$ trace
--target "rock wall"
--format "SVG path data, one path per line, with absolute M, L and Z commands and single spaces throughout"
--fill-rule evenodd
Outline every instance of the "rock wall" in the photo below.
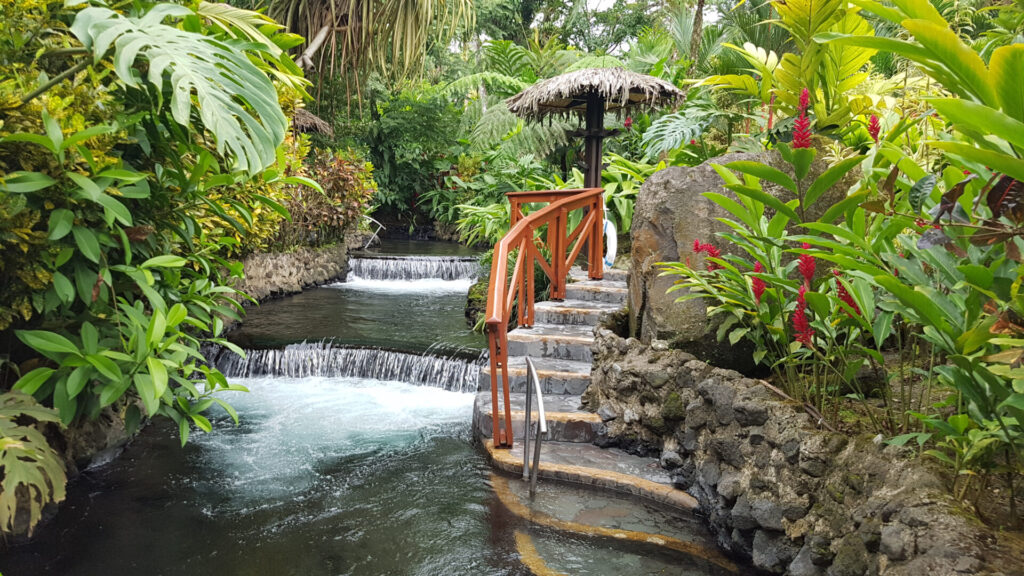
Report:
M 695 240 L 715 244 L 724 254 L 747 255 L 739 249 L 718 239 L 715 234 L 731 230 L 717 218 L 733 218 L 729 213 L 702 194 L 712 192 L 735 198 L 734 194 L 723 187 L 722 179 L 711 165 L 743 160 L 764 162 L 792 175 L 792 171 L 775 151 L 756 154 L 729 154 L 694 167 L 671 167 L 656 173 L 646 180 L 637 197 L 631 231 L 629 302 L 631 334 L 646 343 L 656 339 L 668 340 L 677 347 L 720 365 L 742 359 L 744 363 L 736 368 L 746 371 L 753 367 L 749 350 L 734 349 L 727 344 L 716 342 L 713 326 L 708 322 L 704 300 L 674 303 L 680 292 L 666 294 L 667 289 L 673 285 L 675 278 L 660 276 L 659 262 L 691 260 L 696 263 L 702 258 L 691 251 Z M 844 197 L 850 182 L 842 182 L 826 193 L 807 213 L 810 220 L 819 217 L 827 207 Z M 792 192 L 763 181 L 764 191 L 786 201 L 793 199 Z M 828 167 L 820 160 L 812 166 L 809 178 L 814 178 Z
M 348 251 L 344 242 L 335 245 L 319 248 L 300 248 L 290 252 L 253 254 L 243 259 L 245 278 L 234 286 L 245 292 L 255 299 L 260 300 L 301 292 L 303 288 L 344 278 L 347 271 Z
M 743 557 L 767 573 L 800 576 L 822 576 L 999 574 L 985 565 L 984 551 L 992 546 L 995 537 L 954 502 L 937 474 L 907 449 L 876 444 L 871 437 L 853 437 L 820 431 L 803 411 L 782 401 L 761 382 L 699 361 L 687 352 L 670 349 L 664 340 L 647 345 L 600 328 L 594 348 L 595 358 L 591 384 L 583 400 L 605 420 L 606 431 L 599 444 L 618 445 L 636 453 L 661 453 L 661 464 L 672 471 L 675 483 L 695 496 L 721 546 Z

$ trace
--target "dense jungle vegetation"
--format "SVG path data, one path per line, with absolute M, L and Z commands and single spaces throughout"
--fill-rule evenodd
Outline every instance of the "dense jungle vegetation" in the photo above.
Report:
M 246 254 L 336 243 L 367 214 L 409 231 L 492 245 L 509 228 L 508 191 L 582 187 L 581 141 L 566 135 L 576 122 L 529 123 L 511 114 L 504 100 L 544 78 L 583 68 L 621 67 L 667 80 L 686 92 L 686 99 L 663 111 L 607 117 L 621 135 L 606 142 L 602 178 L 609 217 L 622 233 L 630 229 L 634 200 L 645 179 L 664 167 L 697 165 L 730 152 L 779 151 L 790 172 L 749 160 L 715 165 L 732 196 L 707 195 L 729 213 L 730 234 L 697 240 L 690 260 L 665 266 L 687 298 L 707 298 L 723 341 L 748 342 L 773 383 L 833 428 L 878 434 L 890 444 L 911 444 L 949 469 L 953 493 L 967 501 L 996 496 L 1012 525 L 1024 481 L 1024 95 L 1024 4 L 1018 0 L 891 0 L 679 1 L 407 0 L 172 2 L 0 0 L 4 30 L 0 38 L 0 310 L 0 531 L 31 529 L 48 503 L 62 501 L 66 479 L 59 429 L 114 412 L 132 428 L 154 416 L 175 420 L 184 443 L 193 429 L 209 430 L 209 410 L 234 411 L 217 393 L 238 388 L 204 363 L 204 343 L 233 346 L 223 338 L 224 322 L 241 318 L 245 296 L 232 288 Z M 848 187 L 842 201 L 810 211 L 833 186 Z M 297 119 L 310 111 L 326 126 L 310 132 Z M 864 371 L 875 373 L 880 385 L 864 386 Z M 829 168 L 810 178 L 815 161 Z

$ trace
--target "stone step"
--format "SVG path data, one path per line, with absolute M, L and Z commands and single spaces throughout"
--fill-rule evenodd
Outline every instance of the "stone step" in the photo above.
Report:
M 508 333 L 508 356 L 526 356 L 579 361 L 590 363 L 592 359 L 591 347 L 594 341 L 593 327 L 587 326 L 537 324 L 530 328 L 516 328 Z
M 628 282 L 628 271 L 626 270 L 605 267 L 603 271 L 603 279 L 621 282 Z M 569 277 L 575 281 L 589 280 L 588 272 L 579 267 L 571 267 Z
M 579 325 L 595 326 L 606 316 L 621 309 L 621 305 L 610 303 L 568 299 L 563 301 L 547 301 L 535 303 L 535 318 L 537 323 L 544 324 Z
M 640 499 L 553 482 L 538 482 L 536 495 L 529 497 L 529 484 L 523 480 L 492 473 L 491 484 L 498 500 L 510 512 L 531 522 L 531 526 L 520 532 L 537 540 L 538 557 L 553 570 L 569 574 L 678 574 L 685 565 L 684 574 L 714 575 L 736 573 L 736 565 L 718 551 L 715 541 L 695 514 L 661 507 Z M 546 550 L 543 544 L 552 530 L 573 535 L 603 539 L 595 546 L 587 541 L 578 542 L 581 548 L 589 551 L 578 556 Z M 564 560 L 572 556 L 589 564 L 588 569 L 564 564 Z M 520 550 L 526 564 L 530 559 Z M 571 545 L 564 537 L 558 542 Z M 522 537 L 516 534 L 517 546 Z
M 570 537 L 544 528 L 528 527 L 513 531 L 513 538 L 520 561 L 530 574 L 541 576 L 574 576 L 584 574 L 594 576 L 662 576 L 667 575 L 690 576 L 729 576 L 741 573 L 734 563 L 720 554 L 697 549 L 697 544 L 672 539 L 663 540 L 661 536 L 615 530 L 597 531 L 592 538 Z M 688 547 L 688 552 L 678 551 L 669 546 Z
M 533 360 L 543 394 L 560 394 L 581 395 L 589 385 L 591 366 L 590 362 L 580 362 L 547 358 L 533 358 Z M 508 359 L 508 372 L 511 392 L 525 392 L 527 371 L 524 356 L 513 356 Z M 489 390 L 491 381 L 490 366 L 486 364 L 481 368 L 479 386 L 480 390 Z
M 628 294 L 628 288 L 625 282 L 620 282 L 605 280 L 597 281 L 589 280 L 566 284 L 566 299 L 600 302 L 622 305 L 626 302 Z
M 684 510 L 694 510 L 697 506 L 697 500 L 684 491 L 674 488 L 668 474 L 660 465 L 657 459 L 634 456 L 615 448 L 602 449 L 592 444 L 547 441 L 542 444 L 539 478 L 570 482 L 640 497 Z M 494 467 L 514 475 L 522 475 L 523 443 L 514 440 L 513 449 L 496 449 L 490 439 L 482 441 Z
M 548 432 L 547 440 L 563 442 L 580 442 L 591 443 L 596 439 L 603 425 L 601 419 L 596 414 L 582 410 L 579 396 L 571 395 L 544 395 L 545 414 Z M 493 430 L 491 393 L 487 391 L 478 393 L 474 405 L 474 419 L 473 424 L 477 431 L 477 437 L 490 438 Z M 512 408 L 513 438 L 521 440 L 524 436 L 525 412 L 525 393 L 510 393 L 510 404 Z M 538 417 L 539 412 L 535 402 L 532 411 L 534 420 Z

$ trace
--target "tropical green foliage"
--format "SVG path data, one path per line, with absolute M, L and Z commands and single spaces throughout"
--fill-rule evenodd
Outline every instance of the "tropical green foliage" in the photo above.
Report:
M 718 338 L 754 344 L 756 360 L 769 366 L 792 396 L 811 403 L 828 419 L 839 420 L 844 395 L 861 401 L 874 395 L 883 403 L 880 411 L 865 403 L 862 411 L 893 444 L 917 443 L 922 453 L 950 465 L 956 496 L 980 495 L 991 478 L 999 476 L 1006 487 L 1011 518 L 1017 518 L 1015 502 L 1024 473 L 1024 337 L 1021 280 L 1024 275 L 1024 191 L 1022 166 L 1024 107 L 1016 79 L 1024 73 L 1024 46 L 971 38 L 965 30 L 990 29 L 993 20 L 1014 24 L 1018 9 L 1007 5 L 996 18 L 960 18 L 952 23 L 933 4 L 898 0 L 892 6 L 860 1 L 856 4 L 881 19 L 875 30 L 850 5 L 784 3 L 775 5 L 801 53 L 778 56 L 751 45 L 742 50 L 759 76 L 716 77 L 709 82 L 785 108 L 796 89 L 809 88 L 819 131 L 831 133 L 834 164 L 814 185 L 801 185 L 801 155 L 815 152 L 776 146 L 794 165 L 795 179 L 761 163 L 735 162 L 718 170 L 734 196 L 706 195 L 732 215 L 716 247 L 699 243 L 694 249 L 709 254 L 707 269 L 680 263 L 668 265 L 669 272 L 681 275 L 682 299 L 708 298 L 711 314 L 722 318 Z M 868 59 L 873 50 L 906 59 L 902 102 L 891 99 L 887 80 L 874 78 Z M 849 195 L 809 222 L 804 209 L 846 173 L 860 174 Z M 785 203 L 764 192 L 763 180 L 789 190 L 798 198 Z M 881 386 L 864 387 L 864 368 L 881 377 Z M 799 276 L 808 262 L 817 262 L 818 274 Z M 885 108 L 913 110 L 921 111 L 903 115 L 880 112 Z M 923 74 L 930 87 L 912 90 Z M 834 273 L 821 276 L 823 262 Z M 843 126 L 851 114 L 859 121 Z
M 294 172 L 307 148 L 285 143 L 288 124 L 282 106 L 291 107 L 304 82 L 284 51 L 295 42 L 257 14 L 214 4 L 129 6 L 122 13 L 103 6 L 60 7 L 18 0 L 3 5 L 9 32 L 0 42 L 0 56 L 9 63 L 0 76 L 0 239 L 6 249 L 1 269 L 0 330 L 13 329 L 20 344 L 12 347 L 3 379 L 18 392 L 4 397 L 6 409 L 3 500 L 5 513 L 2 529 L 34 525 L 44 504 L 63 498 L 62 461 L 15 411 L 42 423 L 58 419 L 64 426 L 95 418 L 108 407 L 121 405 L 129 430 L 144 418 L 162 416 L 177 422 L 183 444 L 194 427 L 210 430 L 209 412 L 215 404 L 238 419 L 219 392 L 244 390 L 207 365 L 202 346 L 207 342 L 233 347 L 222 338 L 225 322 L 240 319 L 242 295 L 230 286 L 242 265 L 226 259 L 240 250 L 262 248 L 290 216 L 282 201 L 304 185 L 321 194 L 320 186 Z M 12 504 L 18 484 L 27 487 L 27 524 L 10 519 L 23 513 Z M 19 393 L 31 395 L 55 411 L 30 406 Z

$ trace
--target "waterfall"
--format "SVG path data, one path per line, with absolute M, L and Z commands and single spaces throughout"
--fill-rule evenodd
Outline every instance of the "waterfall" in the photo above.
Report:
M 274 349 L 247 349 L 245 359 L 226 349 L 204 351 L 208 359 L 229 378 L 272 376 L 297 378 L 306 377 L 351 377 L 404 382 L 459 392 L 477 392 L 481 356 L 467 357 L 464 352 L 449 351 L 433 348 L 421 355 L 374 348 L 334 347 L 330 341 L 308 343 L 304 342 Z
M 408 280 L 437 279 L 446 281 L 476 278 L 480 272 L 480 265 L 476 257 L 432 256 L 364 256 L 360 257 L 352 257 L 349 262 L 349 279 L 376 280 Z

